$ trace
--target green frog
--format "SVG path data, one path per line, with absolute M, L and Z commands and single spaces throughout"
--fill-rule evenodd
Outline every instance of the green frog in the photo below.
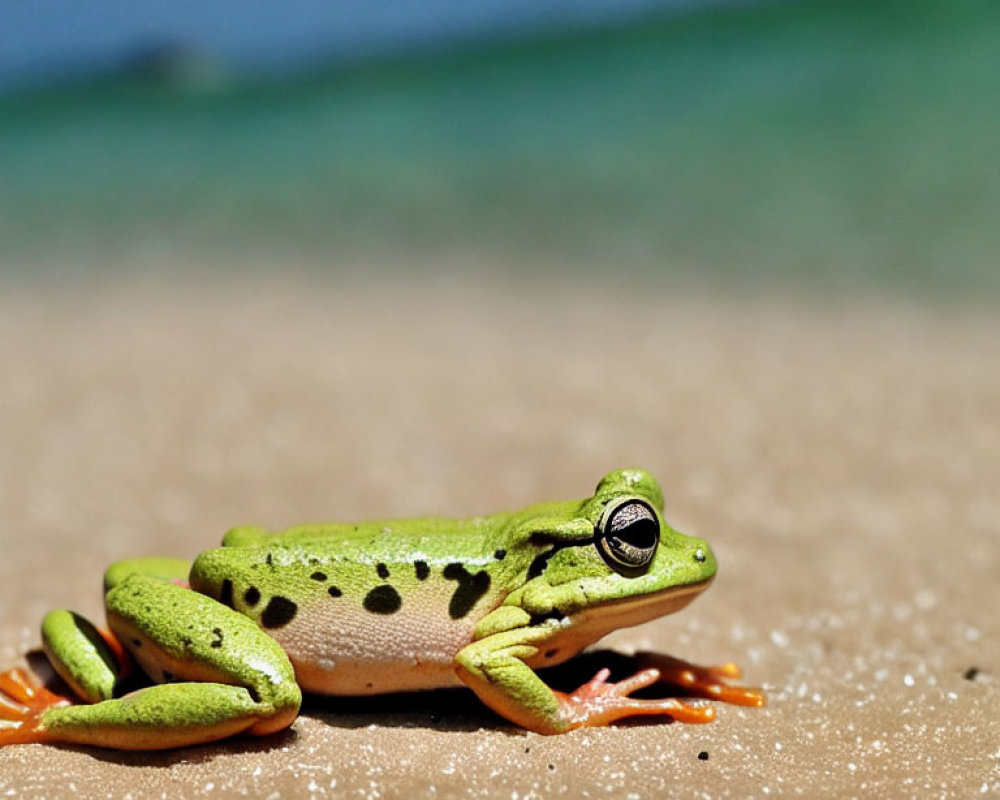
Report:
M 266 735 L 290 726 L 298 714 L 303 692 L 357 696 L 465 685 L 500 715 L 522 727 L 547 735 L 607 724 L 632 715 L 660 715 L 689 723 L 714 719 L 713 707 L 672 697 L 641 699 L 630 695 L 659 681 L 679 685 L 685 695 L 753 706 L 764 705 L 763 692 L 726 683 L 740 674 L 737 666 L 701 667 L 660 655 L 631 677 L 611 684 L 606 668 L 572 694 L 548 687 L 535 670 L 563 662 L 609 632 L 681 610 L 710 584 L 718 565 L 708 543 L 673 530 L 663 518 L 663 494 L 657 481 L 643 469 L 621 469 L 604 476 L 591 498 L 537 504 L 520 511 L 463 519 L 427 518 L 297 526 L 278 533 L 247 526 L 230 529 L 219 548 L 202 552 L 192 564 L 176 559 L 135 559 L 114 564 L 105 574 L 106 629 L 66 609 L 49 613 L 42 623 L 42 645 L 54 669 L 73 693 L 74 701 L 50 690 L 30 671 L 18 667 L 0 675 L 0 743 L 63 742 L 123 749 L 152 750 L 204 743 L 240 733 Z M 122 694 L 128 674 L 138 666 L 150 684 Z

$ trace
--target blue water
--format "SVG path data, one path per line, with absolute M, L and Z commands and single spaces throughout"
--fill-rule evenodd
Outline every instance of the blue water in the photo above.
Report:
M 982 292 L 1000 288 L 1000 28 L 993 0 L 807 2 L 706 12 L 570 37 L 473 47 L 373 65 L 323 70 L 302 78 L 182 88 L 121 76 L 74 88 L 19 94 L 0 103 L 0 262 L 7 271 L 107 265 L 139 269 L 145 252 L 167 253 L 188 261 L 220 253 L 229 261 L 293 256 L 336 267 L 350 261 L 551 264 L 582 271 L 698 276 L 714 280 Z
M 294 70 L 324 58 L 345 62 L 448 45 L 452 43 L 551 30 L 570 31 L 602 21 L 623 20 L 648 10 L 711 5 L 721 0 L 421 0 L 420 4 L 385 0 L 284 0 L 280 4 L 264 0 L 176 0 L 166 3 L 153 0 L 89 0 L 85 4 L 74 0 L 0 0 L 0 90 L 27 82 L 36 84 L 77 73 L 113 68 L 143 49 L 164 43 L 195 48 L 239 71 Z

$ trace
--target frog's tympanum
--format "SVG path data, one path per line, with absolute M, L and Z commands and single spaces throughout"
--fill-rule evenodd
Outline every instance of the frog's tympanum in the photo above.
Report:
M 684 695 L 759 707 L 764 701 L 762 692 L 725 683 L 740 674 L 733 663 L 705 669 L 662 655 L 622 682 L 610 683 L 606 669 L 570 695 L 549 688 L 534 670 L 563 662 L 607 633 L 677 611 L 706 588 L 716 572 L 716 560 L 706 541 L 677 533 L 663 520 L 663 493 L 654 478 L 643 470 L 623 469 L 604 476 L 593 495 L 581 501 L 542 503 L 520 511 L 466 519 L 431 518 L 298 526 L 277 534 L 249 526 L 228 531 L 220 548 L 201 553 L 192 564 L 172 559 L 141 559 L 114 564 L 105 574 L 106 630 L 67 610 L 53 611 L 42 622 L 42 642 L 49 661 L 75 696 L 72 701 L 50 691 L 30 672 L 18 667 L 0 675 L 0 743 L 63 742 L 126 749 L 161 749 L 201 743 L 241 733 L 265 735 L 288 727 L 298 715 L 302 692 L 355 696 L 465 685 L 497 713 L 518 725 L 546 735 L 605 724 L 634 715 L 661 715 L 687 722 L 707 722 L 715 716 L 712 707 L 671 697 L 639 699 L 630 694 L 658 682 L 677 684 Z M 137 663 L 150 684 L 123 695 L 121 688 Z

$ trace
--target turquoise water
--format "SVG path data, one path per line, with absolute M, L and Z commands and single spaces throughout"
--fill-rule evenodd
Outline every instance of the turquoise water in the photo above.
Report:
M 292 255 L 331 266 L 361 259 L 399 263 L 547 263 L 584 271 L 630 270 L 722 280 L 799 282 L 828 287 L 863 285 L 977 292 L 1000 289 L 1000 17 L 993 0 L 857 0 L 850 2 L 803 2 L 691 14 L 569 39 L 506 43 L 277 81 L 184 92 L 119 76 L 88 85 L 0 98 L 0 269 L 20 271 L 113 264 L 139 270 L 149 251 L 187 260 L 222 254 L 228 262 Z

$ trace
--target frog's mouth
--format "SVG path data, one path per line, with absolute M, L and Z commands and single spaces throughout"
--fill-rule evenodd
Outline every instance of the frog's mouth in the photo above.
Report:
M 538 663 L 547 666 L 562 662 L 592 643 L 614 631 L 638 625 L 682 609 L 710 585 L 715 576 L 698 582 L 674 587 L 655 593 L 605 602 L 569 615 L 565 620 L 564 626 L 547 641 L 548 652 L 554 656 Z
M 714 579 L 713 576 L 702 581 L 673 587 L 659 592 L 604 602 L 596 606 L 571 614 L 569 620 L 570 626 L 579 631 L 588 630 L 593 634 L 601 636 L 614 630 L 635 626 L 660 617 L 677 612 L 685 607 L 709 586 Z

